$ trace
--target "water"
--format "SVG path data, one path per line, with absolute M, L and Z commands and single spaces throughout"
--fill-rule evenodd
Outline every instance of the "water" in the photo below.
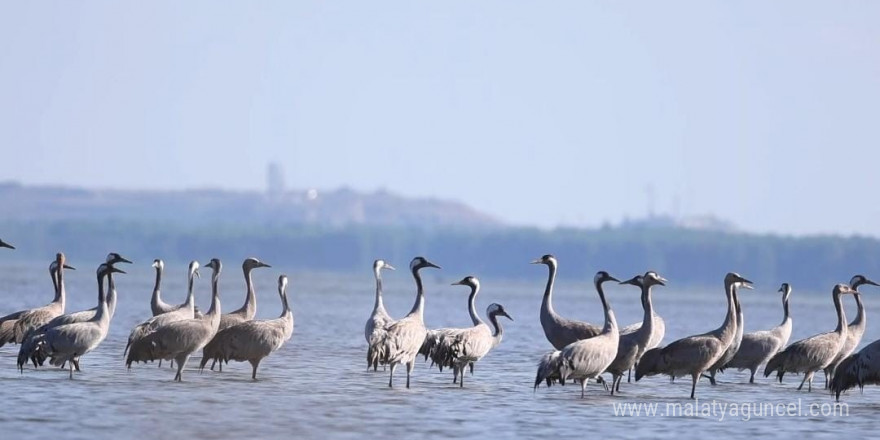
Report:
M 7 405 L 0 414 L 3 432 L 27 432 L 30 437 L 106 438 L 147 433 L 151 436 L 279 438 L 346 438 L 419 436 L 450 439 L 483 435 L 499 438 L 548 436 L 578 438 L 586 434 L 672 437 L 704 430 L 735 438 L 770 432 L 839 437 L 841 432 L 867 433 L 874 425 L 871 418 L 880 406 L 880 390 L 873 388 L 845 395 L 849 417 L 744 417 L 712 415 L 684 417 L 615 417 L 615 403 L 658 403 L 661 414 L 668 404 L 690 404 L 688 379 L 670 385 L 666 377 L 653 377 L 621 386 L 622 394 L 611 397 L 596 384 L 589 384 L 586 399 L 580 399 L 578 386 L 532 389 L 537 359 L 550 348 L 537 319 L 546 273 L 543 267 L 523 266 L 535 274 L 527 281 L 484 280 L 478 305 L 482 314 L 490 302 L 502 303 L 516 322 L 505 321 L 505 341 L 478 364 L 462 390 L 451 383 L 451 372 L 440 373 L 419 361 L 414 371 L 413 389 L 404 389 L 405 375 L 399 373 L 394 390 L 387 387 L 387 373 L 365 372 L 364 324 L 373 304 L 373 280 L 368 268 L 356 275 L 292 273 L 289 291 L 295 318 L 294 338 L 262 363 L 257 382 L 250 380 L 250 364 L 233 362 L 222 372 L 197 373 L 198 358 L 191 359 L 181 384 L 172 382 L 174 370 L 150 364 L 124 368 L 122 353 L 129 330 L 147 317 L 154 273 L 147 262 L 139 262 L 118 277 L 119 305 L 106 341 L 82 359 L 83 371 L 70 381 L 66 372 L 51 368 L 18 372 L 14 366 L 18 346 L 0 347 L 0 380 Z M 833 398 L 821 391 L 822 375 L 817 378 L 820 390 L 810 393 L 794 391 L 801 377 L 788 376 L 782 385 L 762 377 L 750 386 L 747 372 L 726 372 L 716 388 L 702 381 L 696 389 L 700 404 L 794 403 L 806 411 L 810 404 L 829 404 Z M 668 324 L 664 344 L 683 336 L 713 329 L 723 320 L 725 303 L 721 286 L 700 290 L 680 290 L 673 279 L 669 287 L 655 289 L 655 305 Z M 52 289 L 46 269 L 41 265 L 5 265 L 0 271 L 0 314 L 48 302 Z M 425 270 L 427 295 L 426 320 L 429 327 L 468 325 L 465 287 L 448 285 L 465 275 Z M 835 318 L 829 293 L 807 293 L 796 286 L 792 296 L 793 340 L 833 328 Z M 557 310 L 564 315 L 599 323 L 603 317 L 591 285 L 560 280 L 554 297 Z M 777 325 L 782 316 L 776 281 L 743 294 L 747 331 Z M 66 272 L 69 310 L 87 309 L 96 303 L 95 271 L 79 261 L 77 272 Z M 400 317 L 411 308 L 415 288 L 406 270 L 386 274 L 386 305 L 393 316 Z M 275 318 L 281 310 L 275 286 L 279 268 L 255 270 L 259 318 Z M 611 286 L 608 295 L 622 325 L 642 319 L 637 288 Z M 244 284 L 238 264 L 227 262 L 221 281 L 221 298 L 226 311 L 240 307 L 244 299 Z M 186 265 L 167 265 L 162 292 L 167 303 L 183 302 Z M 198 304 L 206 311 L 209 304 L 209 275 L 196 282 Z M 866 292 L 869 318 L 880 317 L 880 303 Z M 868 327 L 864 341 L 880 339 L 877 325 Z M 849 317 L 855 316 L 852 301 L 847 299 Z

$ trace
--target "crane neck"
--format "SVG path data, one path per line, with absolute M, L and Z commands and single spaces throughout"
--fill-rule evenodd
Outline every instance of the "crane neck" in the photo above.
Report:
M 741 332 L 741 328 L 744 322 L 744 316 L 740 300 L 739 301 L 738 292 L 736 288 L 734 290 L 734 302 L 736 309 L 737 319 L 736 317 L 737 330 Z
M 194 284 L 195 272 L 191 270 L 188 276 L 188 292 L 186 300 L 183 306 L 191 309 L 194 309 Z M 159 278 L 157 275 L 157 281 Z
M 554 286 L 557 273 L 557 266 L 555 262 L 551 262 L 547 264 L 548 268 L 548 279 L 546 285 L 542 303 L 542 310 L 550 314 L 554 314 L 555 312 L 553 308 L 552 301 L 552 294 Z
M 205 316 L 208 317 L 208 316 L 212 318 L 220 315 L 221 311 L 219 295 L 219 281 L 220 271 L 215 270 L 212 275 L 212 301 L 211 306 L 209 310 Z M 190 289 L 190 295 L 192 295 L 192 289 Z
M 54 294 L 53 301 L 58 301 L 60 295 L 58 279 L 58 273 L 57 275 L 58 269 L 54 266 L 50 268 L 50 275 L 53 285 L 53 290 Z
M 784 314 L 782 324 L 783 324 L 790 319 L 789 297 L 788 295 L 784 295 L 782 301 Z
M 603 328 L 603 333 L 613 332 L 617 332 L 618 328 L 615 316 L 610 306 L 606 299 L 602 283 L 598 282 L 595 285 L 603 307 L 605 318 L 605 324 Z
M 374 306 L 374 310 L 384 307 L 382 294 L 383 292 L 383 283 L 381 275 L 381 268 L 376 268 L 374 273 L 375 277 L 376 285 L 375 297 Z
M 57 273 L 57 277 L 58 287 L 53 303 L 59 304 L 62 312 L 62 314 L 65 308 L 66 296 L 66 291 L 64 281 L 64 271 L 63 264 L 58 266 Z
M 104 285 L 104 279 L 107 275 L 107 272 L 102 272 L 97 275 L 98 289 L 98 305 L 97 310 L 93 318 L 93 321 L 102 321 L 108 313 L 108 309 L 107 302 L 105 294 Z
M 724 321 L 721 327 L 720 326 L 719 338 L 726 343 L 732 341 L 736 331 L 736 308 L 736 297 L 734 283 L 725 281 L 725 288 L 728 304 L 728 310 Z
M 151 299 L 151 305 L 154 311 L 158 308 L 158 305 L 162 302 L 161 297 L 160 289 L 162 274 L 162 269 L 160 265 L 156 265 L 156 271 L 154 287 Z
M 494 329 L 493 340 L 493 347 L 501 343 L 503 336 L 504 331 L 503 327 L 498 320 L 496 315 L 497 314 L 493 313 L 488 316 L 488 318 L 492 325 Z
M 282 318 L 286 317 L 289 314 L 291 314 L 291 310 L 289 305 L 288 298 L 286 290 L 282 290 L 281 289 L 280 294 L 282 305 L 282 312 L 280 316 Z
M 835 331 L 843 337 L 845 337 L 847 332 L 847 325 L 845 313 L 842 303 L 841 298 L 839 293 L 836 293 L 833 295 L 833 299 L 838 318 L 838 323 Z
M 112 271 L 107 273 L 108 287 L 108 292 L 106 297 L 106 301 L 108 309 L 110 316 L 114 315 L 117 302 L 117 293 L 113 279 Z
M 469 314 L 473 324 L 475 326 L 479 325 L 484 323 L 478 314 L 476 310 L 475 303 L 475 299 L 479 290 L 479 286 L 475 285 L 476 286 L 471 286 L 471 290 L 468 301 L 469 305 Z
M 245 312 L 247 319 L 253 319 L 256 311 L 256 302 L 255 291 L 252 279 L 252 267 L 248 267 L 243 269 L 245 280 L 246 278 L 247 293 L 246 300 L 242 308 Z
M 654 325 L 655 323 L 651 292 L 653 285 L 641 285 L 641 300 L 643 307 L 643 325 L 636 331 L 646 333 L 649 335 L 653 333 Z
M 415 280 L 417 287 L 417 293 L 415 301 L 413 306 L 409 314 L 417 314 L 423 317 L 424 301 L 424 295 L 423 284 L 422 279 L 420 273 L 420 268 L 412 268 L 412 274 Z
M 866 319 L 866 313 L 865 308 L 863 304 L 861 294 L 857 291 L 853 293 L 857 306 L 857 314 L 856 318 L 852 321 L 850 325 L 858 325 L 864 323 Z

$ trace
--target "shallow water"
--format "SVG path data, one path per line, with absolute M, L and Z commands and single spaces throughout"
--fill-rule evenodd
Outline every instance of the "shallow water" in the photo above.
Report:
M 794 391 L 801 377 L 787 376 L 783 385 L 761 377 L 751 386 L 747 372 L 725 372 L 715 388 L 702 381 L 697 387 L 697 415 L 663 416 L 668 404 L 689 405 L 689 381 L 654 377 L 621 386 L 622 394 L 610 397 L 599 385 L 589 384 L 586 399 L 580 399 L 578 386 L 531 389 L 537 361 L 550 348 L 537 318 L 547 270 L 527 265 L 535 276 L 527 281 L 483 280 L 483 289 L 477 300 L 481 315 L 490 302 L 502 303 L 516 321 L 505 321 L 504 342 L 478 364 L 462 390 L 451 383 L 451 373 L 433 370 L 417 361 L 411 390 L 404 388 L 405 375 L 400 368 L 393 389 L 387 388 L 388 373 L 366 372 L 363 326 L 373 304 L 373 281 L 369 268 L 359 275 L 290 273 L 289 293 L 295 317 L 294 335 L 288 343 L 262 363 L 257 382 L 250 380 L 250 364 L 232 363 L 221 372 L 197 372 L 198 356 L 190 360 L 181 383 L 173 383 L 174 370 L 147 363 L 126 370 L 121 354 L 130 328 L 148 317 L 154 272 L 147 262 L 139 262 L 117 277 L 119 304 L 106 341 L 82 359 L 83 371 L 68 381 L 67 372 L 52 368 L 15 370 L 16 345 L 0 347 L 0 381 L 7 404 L 0 416 L 3 432 L 27 432 L 30 437 L 99 438 L 148 434 L 154 436 L 271 438 L 284 436 L 336 438 L 393 437 L 416 433 L 433 438 L 566 436 L 617 434 L 675 437 L 705 430 L 731 437 L 745 437 L 770 431 L 837 437 L 842 432 L 866 432 L 874 426 L 871 418 L 880 407 L 880 389 L 847 393 L 848 417 L 751 415 L 713 413 L 699 414 L 707 405 L 759 403 L 799 405 L 805 414 L 811 404 L 829 404 L 834 400 L 821 390 L 822 376 L 816 378 L 819 389 L 810 393 Z M 720 280 L 715 288 L 679 290 L 672 279 L 670 286 L 655 289 L 655 305 L 668 324 L 664 344 L 677 338 L 715 328 L 723 321 L 725 302 Z M 6 265 L 0 269 L 0 315 L 50 301 L 51 284 L 43 265 Z M 467 326 L 466 287 L 448 285 L 463 275 L 426 270 L 426 321 L 429 327 Z M 833 328 L 835 317 L 829 293 L 806 293 L 796 286 L 792 298 L 793 340 Z M 603 317 L 592 286 L 560 280 L 554 295 L 556 310 L 565 315 L 598 323 Z M 782 319 L 775 280 L 743 295 L 747 331 L 772 327 Z M 97 299 L 94 272 L 80 262 L 78 271 L 66 273 L 69 311 L 91 308 Z M 385 302 L 393 317 L 403 316 L 411 307 L 415 289 L 406 270 L 387 273 Z M 281 310 L 275 283 L 281 267 L 254 271 L 258 295 L 258 318 L 275 318 Z M 608 295 L 622 326 L 642 319 L 637 288 L 611 286 Z M 227 262 L 221 280 L 221 298 L 225 311 L 235 310 L 243 304 L 245 288 L 238 264 Z M 185 291 L 185 265 L 169 266 L 163 279 L 163 297 L 169 303 L 183 302 Z M 658 403 L 658 416 L 615 417 L 615 404 Z M 210 269 L 203 269 L 203 278 L 196 283 L 197 301 L 203 311 L 209 307 Z M 866 292 L 869 319 L 880 316 L 880 302 Z M 869 326 L 864 341 L 880 339 L 878 326 Z M 847 300 L 850 318 L 856 308 Z

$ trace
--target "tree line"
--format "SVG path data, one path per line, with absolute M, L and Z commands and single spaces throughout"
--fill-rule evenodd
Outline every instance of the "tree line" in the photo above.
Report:
M 51 259 L 58 249 L 79 260 L 98 261 L 109 251 L 115 251 L 134 259 L 151 261 L 154 257 L 176 262 L 216 257 L 237 260 L 252 255 L 273 263 L 293 268 L 348 272 L 366 270 L 374 258 L 384 258 L 403 270 L 414 255 L 424 255 L 453 272 L 505 278 L 530 278 L 536 276 L 527 263 L 548 252 L 556 255 L 560 262 L 559 278 L 591 279 L 598 269 L 625 276 L 651 269 L 682 285 L 719 285 L 725 272 L 736 271 L 762 285 L 790 282 L 823 290 L 858 273 L 880 278 L 880 240 L 866 237 L 818 236 L 797 237 L 669 228 L 645 229 L 612 228 L 543 230 L 532 228 L 504 228 L 485 230 L 443 228 L 429 229 L 394 227 L 326 227 L 295 225 L 221 225 L 183 226 L 166 223 L 102 221 L 72 221 L 0 222 L 3 239 L 16 245 L 19 250 L 0 254 L 0 259 Z

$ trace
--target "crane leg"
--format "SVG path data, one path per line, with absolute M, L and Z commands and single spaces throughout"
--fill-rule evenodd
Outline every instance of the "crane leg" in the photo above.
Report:
M 393 375 L 397 365 L 397 363 L 392 363 L 390 366 L 389 382 L 388 385 L 389 387 L 393 387 Z
M 406 363 L 407 375 L 406 388 L 410 388 L 410 383 L 411 373 L 413 369 L 414 365 L 414 360 L 411 361 Z
M 750 380 L 750 384 L 754 384 L 754 380 L 756 369 L 757 368 L 753 368 L 751 371 Z
M 74 358 L 72 361 L 73 365 L 74 363 L 75 371 L 80 372 L 81 370 L 79 364 L 79 360 L 78 358 Z
M 73 362 L 68 362 L 69 374 L 69 379 L 73 380 L 73 368 L 74 370 Z
M 588 380 L 589 379 L 583 378 L 585 379 L 581 380 L 581 398 L 583 399 L 585 396 L 585 390 Z
M 178 382 L 182 382 L 182 371 L 187 361 L 189 356 L 187 355 L 181 359 L 177 359 L 177 373 L 174 379 L 178 381 Z
M 803 379 L 799 386 L 798 386 L 797 390 L 800 391 L 807 380 L 812 377 L 812 372 L 805 374 Z
M 700 376 L 700 372 L 692 374 L 692 388 L 690 396 L 691 399 L 695 399 L 695 388 L 698 380 Z
M 260 359 L 255 359 L 257 360 L 252 360 L 251 363 L 253 367 L 252 379 L 255 380 L 256 380 L 256 375 L 257 369 L 260 363 Z

